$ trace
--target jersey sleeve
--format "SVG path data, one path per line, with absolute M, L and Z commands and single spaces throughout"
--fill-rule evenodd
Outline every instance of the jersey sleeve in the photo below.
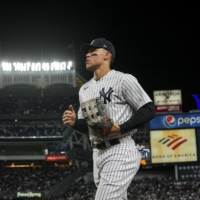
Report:
M 82 112 L 81 107 L 79 107 L 78 114 L 78 119 L 84 119 Z
M 81 106 L 79 106 L 79 109 L 77 114 L 77 118 L 80 119 L 84 119 L 81 108 Z M 81 100 L 82 86 L 79 91 L 79 101 L 81 105 Z
M 123 96 L 127 102 L 128 102 L 130 106 L 134 108 L 134 110 L 138 110 L 141 107 L 147 103 L 152 102 L 152 101 L 148 95 L 141 86 L 135 77 L 130 74 L 124 74 L 122 83 L 122 87 L 121 88 Z

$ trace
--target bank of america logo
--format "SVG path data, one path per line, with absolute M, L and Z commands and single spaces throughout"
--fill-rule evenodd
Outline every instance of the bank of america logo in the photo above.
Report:
M 185 139 L 175 134 L 173 134 L 168 136 L 164 138 L 163 138 L 158 142 L 161 143 L 164 145 L 165 145 L 173 150 L 174 150 L 184 143 L 187 142 L 187 139 Z

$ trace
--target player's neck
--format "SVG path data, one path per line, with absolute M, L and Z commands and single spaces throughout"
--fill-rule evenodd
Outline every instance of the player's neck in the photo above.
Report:
M 97 80 L 101 79 L 103 77 L 108 73 L 111 71 L 110 67 L 105 67 L 107 68 L 102 67 L 104 68 L 99 68 L 94 71 L 94 79 Z

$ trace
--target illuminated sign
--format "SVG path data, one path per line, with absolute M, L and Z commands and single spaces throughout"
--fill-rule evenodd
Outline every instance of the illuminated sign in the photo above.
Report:
M 175 111 L 179 112 L 177 111 L 182 111 L 182 105 L 168 105 L 164 106 L 155 106 L 156 113 L 157 112 L 167 112 Z
M 178 111 L 176 112 L 182 111 L 182 101 L 181 90 L 161 90 L 159 91 L 155 91 L 153 92 L 154 100 L 155 111 L 158 112 L 167 112 Z
M 42 192 L 17 192 L 16 195 L 16 197 L 31 197 L 29 198 L 36 197 L 42 197 Z
M 196 102 L 197 106 L 197 110 L 200 110 L 200 98 L 198 96 L 200 95 L 195 94 L 191 95 L 193 96 Z
M 177 130 L 156 130 L 150 131 L 151 154 L 151 162 L 154 163 L 169 163 L 182 162 L 197 161 L 197 155 L 196 138 L 195 129 L 181 129 Z
M 200 127 L 200 113 L 183 113 L 181 114 L 160 115 L 157 115 L 155 118 L 150 121 L 149 126 L 150 124 L 150 129 L 170 129 L 183 128 L 187 128 Z
M 50 62 L 52 63 L 46 62 L 41 63 L 39 62 L 23 62 L 25 63 L 19 62 L 12 62 L 14 63 L 6 62 L 2 62 L 1 64 L 2 70 L 6 72 L 13 71 L 48 71 L 60 71 L 71 70 L 72 68 L 73 63 L 70 60 L 68 63 L 64 62 Z
M 46 161 L 66 161 L 68 157 L 66 156 L 68 155 L 47 155 L 46 157 Z
M 164 90 L 160 91 L 154 91 L 154 105 L 158 106 L 169 105 L 182 105 L 182 103 L 181 90 Z

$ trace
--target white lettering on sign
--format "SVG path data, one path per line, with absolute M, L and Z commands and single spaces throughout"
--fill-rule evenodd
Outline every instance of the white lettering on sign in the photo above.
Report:
M 71 70 L 73 65 L 73 64 L 70 60 L 68 63 L 64 62 L 50 62 L 52 63 L 46 62 L 42 62 L 44 63 L 38 62 L 23 62 L 25 63 L 19 62 L 12 62 L 14 63 L 7 62 L 3 62 L 1 63 L 2 71 L 8 72 L 11 71 L 21 71 L 19 72 L 26 71 L 31 71 L 35 72 L 40 71 L 60 71 Z
M 187 117 L 183 118 L 182 117 L 178 118 L 178 125 L 180 126 L 182 124 L 190 124 L 191 125 L 195 123 L 200 123 L 200 117 Z

